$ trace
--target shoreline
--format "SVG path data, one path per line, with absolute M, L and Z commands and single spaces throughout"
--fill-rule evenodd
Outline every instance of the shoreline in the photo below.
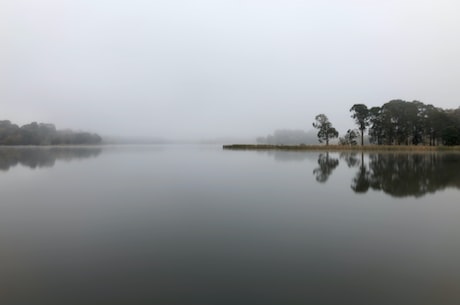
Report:
M 366 145 L 362 146 L 358 145 L 353 146 L 339 145 L 278 145 L 256 144 L 233 144 L 229 145 L 223 145 L 223 150 L 278 150 L 301 151 L 413 151 L 417 152 L 430 151 L 456 151 L 460 152 L 460 146 L 438 146 L 392 145 Z

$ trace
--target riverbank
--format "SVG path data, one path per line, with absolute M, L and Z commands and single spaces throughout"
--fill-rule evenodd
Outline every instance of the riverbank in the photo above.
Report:
M 460 146 L 442 146 L 398 145 L 367 145 L 361 146 L 357 145 L 353 146 L 345 145 L 279 145 L 253 144 L 233 144 L 231 145 L 223 145 L 223 149 L 234 150 L 279 150 L 302 151 L 460 151 Z

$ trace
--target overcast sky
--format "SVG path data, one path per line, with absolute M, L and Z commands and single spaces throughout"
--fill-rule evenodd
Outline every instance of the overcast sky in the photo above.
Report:
M 34 121 L 55 123 L 58 128 L 84 129 L 106 135 L 130 135 L 157 136 L 180 139 L 198 139 L 224 136 L 247 137 L 264 136 L 276 129 L 298 129 L 309 130 L 316 114 L 325 113 L 342 134 L 354 125 L 348 109 L 356 103 L 378 106 L 392 99 L 418 100 L 444 108 L 460 107 L 460 0 L 319 0 L 315 1 L 283 0 L 0 0 L 0 118 L 22 124 Z

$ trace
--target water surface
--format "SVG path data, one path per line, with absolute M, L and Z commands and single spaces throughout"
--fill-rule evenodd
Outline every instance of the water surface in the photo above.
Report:
M 226 151 L 214 146 L 130 146 L 95 148 L 0 148 L 0 244 L 0 304 L 330 304 L 460 304 L 460 295 L 460 154 L 442 153 L 353 154 L 267 151 Z

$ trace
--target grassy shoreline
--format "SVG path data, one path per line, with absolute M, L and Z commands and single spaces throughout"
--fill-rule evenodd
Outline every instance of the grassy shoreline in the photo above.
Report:
M 255 144 L 232 144 L 230 145 L 223 145 L 223 149 L 234 150 L 280 150 L 303 151 L 416 151 L 424 152 L 422 151 L 456 151 L 460 152 L 460 146 L 437 146 L 393 145 L 366 145 L 362 146 L 358 145 L 354 146 L 338 145 L 277 145 Z

